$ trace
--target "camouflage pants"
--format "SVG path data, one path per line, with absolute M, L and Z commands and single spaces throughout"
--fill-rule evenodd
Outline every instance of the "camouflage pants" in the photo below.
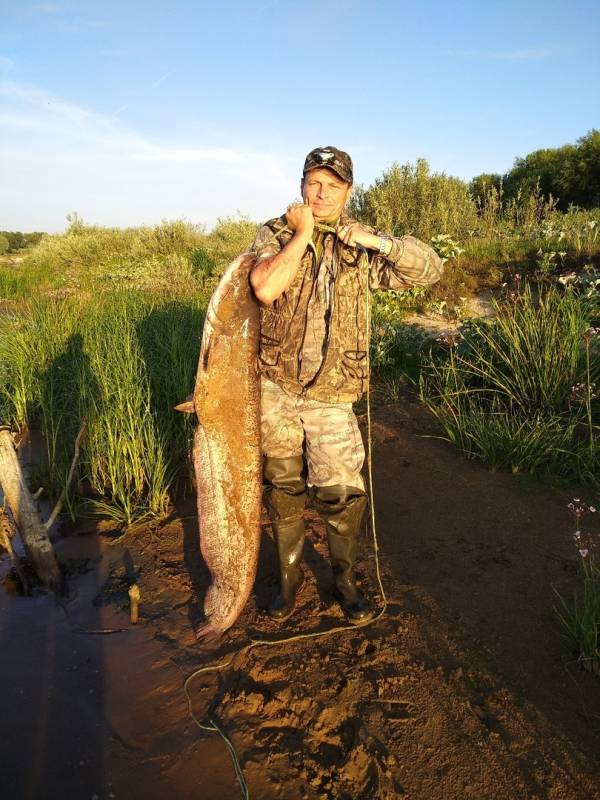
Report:
M 305 453 L 308 470 L 308 486 L 346 485 L 364 490 L 365 486 L 361 471 L 366 453 L 351 403 L 329 403 L 288 395 L 275 383 L 269 380 L 263 375 L 261 379 L 261 431 L 263 454 L 275 458 L 285 458 Z

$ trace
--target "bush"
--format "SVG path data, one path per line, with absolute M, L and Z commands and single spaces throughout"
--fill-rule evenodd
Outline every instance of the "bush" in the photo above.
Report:
M 245 217 L 227 217 L 223 219 L 219 219 L 215 227 L 205 239 L 204 250 L 209 261 L 213 264 L 211 274 L 221 275 L 234 258 L 249 249 L 255 237 L 258 225 Z
M 7 251 L 13 253 L 25 248 L 33 246 L 39 243 L 39 242 L 45 234 L 41 232 L 24 233 L 19 231 L 0 231 L 0 235 L 8 241 Z
M 395 235 L 412 234 L 426 241 L 436 234 L 445 233 L 459 239 L 465 238 L 469 229 L 475 228 L 477 224 L 477 213 L 475 204 L 470 195 L 468 186 L 463 180 L 440 173 L 431 173 L 426 159 L 418 159 L 415 165 L 408 163 L 401 166 L 397 162 L 366 190 L 359 190 L 354 194 L 352 209 L 359 218 L 381 230 Z
M 253 240 L 257 226 L 245 218 L 219 220 L 211 234 L 206 234 L 203 229 L 183 220 L 165 221 L 158 226 L 121 229 L 87 226 L 76 214 L 68 217 L 71 224 L 64 234 L 45 236 L 18 267 L 18 279 L 15 274 L 0 273 L 0 289 L 6 284 L 6 295 L 15 294 L 26 295 L 34 286 L 43 289 L 97 289 L 116 285 L 130 288 L 169 292 L 186 286 L 190 289 L 207 278 L 220 275 L 233 258 L 248 249 Z

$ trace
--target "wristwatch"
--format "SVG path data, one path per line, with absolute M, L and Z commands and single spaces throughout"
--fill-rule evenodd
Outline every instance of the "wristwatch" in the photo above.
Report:
M 385 236 L 379 236 L 379 255 L 387 255 L 388 242 L 390 241 L 389 237 Z

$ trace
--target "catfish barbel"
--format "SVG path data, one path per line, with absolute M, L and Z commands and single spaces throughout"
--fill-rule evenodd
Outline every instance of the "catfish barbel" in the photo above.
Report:
M 193 463 L 195 472 L 201 553 L 211 573 L 212 581 L 204 600 L 205 623 L 196 630 L 197 638 L 218 636 L 235 623 L 245 605 L 254 584 L 259 550 L 262 483 L 260 435 L 260 380 L 257 363 L 259 332 L 259 307 L 250 287 L 249 274 L 256 260 L 256 255 L 246 253 L 234 260 L 224 274 L 210 300 L 205 318 L 194 392 L 188 400 L 176 407 L 180 411 L 196 412 L 198 420 L 193 442 Z

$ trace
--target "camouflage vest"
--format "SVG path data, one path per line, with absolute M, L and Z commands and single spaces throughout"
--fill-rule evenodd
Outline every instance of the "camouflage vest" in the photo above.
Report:
M 323 359 L 317 373 L 304 385 L 300 380 L 301 354 L 307 326 L 308 304 L 318 266 L 314 247 L 309 246 L 304 254 L 298 271 L 290 287 L 270 307 L 261 307 L 261 331 L 259 349 L 260 371 L 290 393 L 321 401 L 338 402 L 354 402 L 365 393 L 368 378 L 367 369 L 368 334 L 366 328 L 366 296 L 368 257 L 364 251 L 349 247 L 338 240 L 333 233 L 324 235 L 332 238 L 333 254 L 333 274 L 328 276 L 332 302 L 330 315 L 326 320 L 326 332 L 323 348 Z M 285 220 L 281 218 L 267 222 L 283 248 L 293 235 L 288 231 L 278 234 L 285 226 Z

